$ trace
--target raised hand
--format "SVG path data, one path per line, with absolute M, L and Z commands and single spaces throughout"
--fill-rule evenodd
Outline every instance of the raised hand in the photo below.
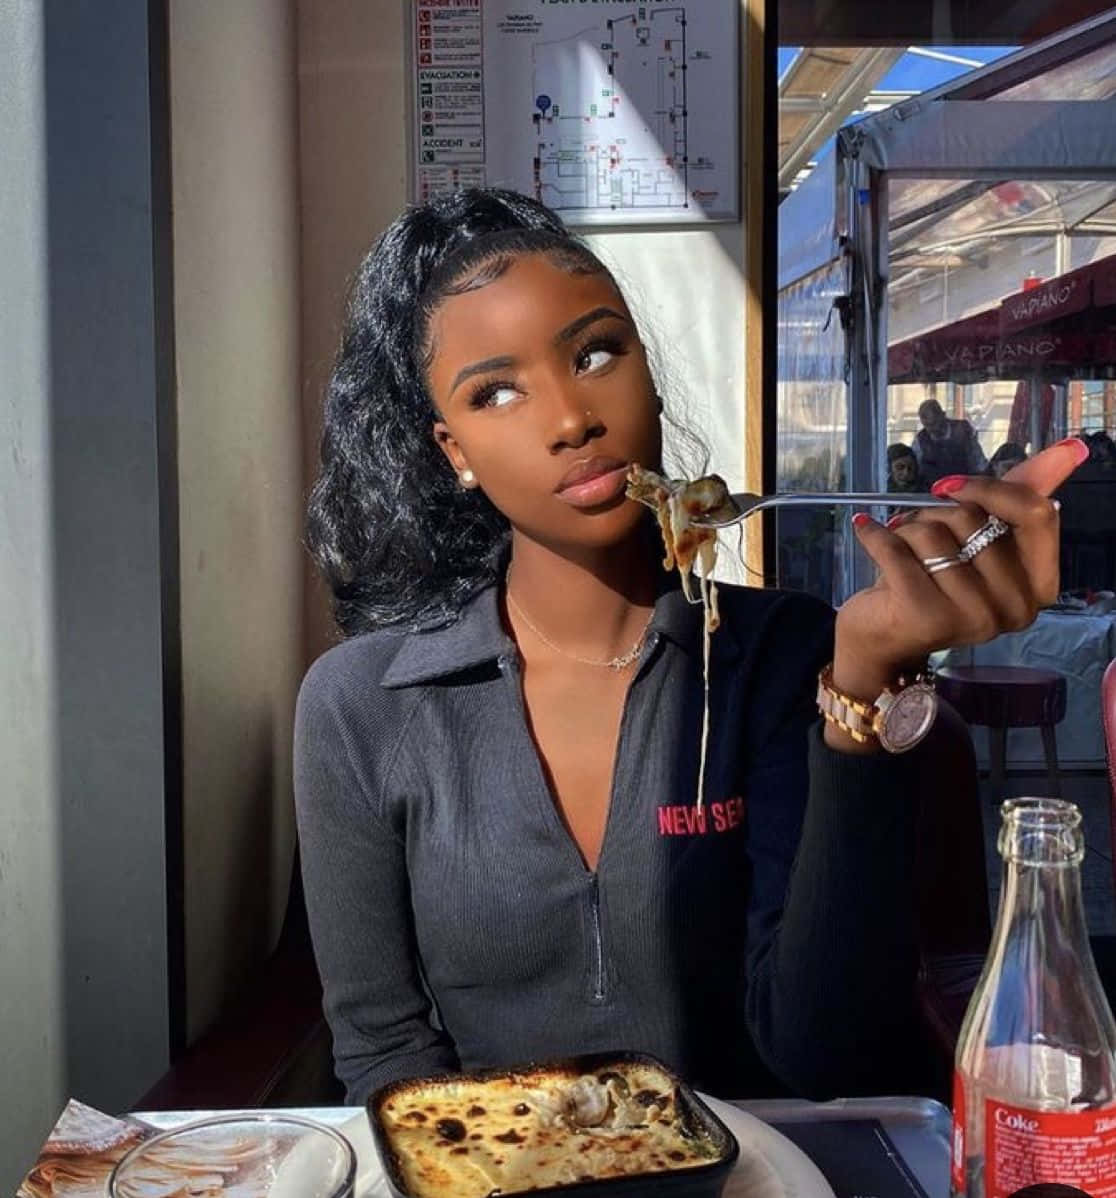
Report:
M 927 654 L 941 648 L 980 643 L 1006 631 L 1015 631 L 1030 625 L 1039 609 L 1057 598 L 1059 581 L 1059 523 L 1057 507 L 1048 497 L 1088 455 L 1088 446 L 1076 438 L 1055 444 L 1015 468 L 1001 481 L 986 477 L 951 476 L 940 480 L 932 489 L 957 501 L 956 508 L 932 508 L 899 517 L 885 526 L 860 513 L 852 520 L 859 540 L 880 571 L 876 583 L 851 597 L 837 613 L 833 682 L 837 688 L 870 704 L 884 687 L 923 662 Z M 825 734 L 834 747 L 853 748 L 847 738 L 830 724 Z M 979 540 L 969 541 L 982 530 Z

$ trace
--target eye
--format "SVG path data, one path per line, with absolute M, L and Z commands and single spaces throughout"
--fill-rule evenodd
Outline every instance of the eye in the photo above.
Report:
M 579 351 L 575 361 L 575 368 L 578 374 L 595 372 L 606 366 L 613 360 L 626 352 L 620 342 L 614 339 L 598 339 L 585 346 Z
M 469 401 L 470 407 L 477 408 L 487 407 L 492 408 L 503 407 L 517 399 L 520 394 L 516 387 L 506 382 L 493 381 L 479 385 L 471 394 Z

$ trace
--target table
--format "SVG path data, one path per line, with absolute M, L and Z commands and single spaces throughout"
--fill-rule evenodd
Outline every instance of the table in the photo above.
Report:
M 1108 663 L 1116 656 L 1116 612 L 1076 612 L 1044 609 L 1031 626 L 1021 632 L 1005 634 L 985 644 L 934 655 L 933 665 L 1019 665 L 1056 671 L 1067 678 L 1067 715 L 1055 730 L 1060 768 L 1103 769 L 1105 760 L 1100 701 L 1101 678 Z M 1041 737 L 1038 728 L 1010 729 L 1007 740 L 1008 767 L 1024 765 L 1042 769 L 1044 761 Z M 979 764 L 986 768 L 989 762 L 987 729 L 973 727 L 972 733 Z
M 885 1097 L 860 1099 L 841 1099 L 825 1103 L 812 1103 L 804 1100 L 786 1099 L 732 1102 L 734 1106 L 780 1128 L 794 1140 L 794 1125 L 802 1126 L 869 1120 L 879 1120 L 905 1164 L 930 1198 L 947 1193 L 948 1182 L 951 1118 L 948 1109 L 932 1099 L 916 1097 Z M 161 1129 L 220 1113 L 213 1111 L 135 1112 L 135 1117 Z M 343 1124 L 360 1112 L 352 1107 L 296 1108 L 293 1112 L 332 1126 Z M 901 1193 L 907 1198 L 911 1191 L 897 1178 L 896 1198 Z M 826 1162 L 818 1157 L 815 1162 L 826 1175 Z M 882 1191 L 877 1198 L 891 1198 L 890 1194 Z

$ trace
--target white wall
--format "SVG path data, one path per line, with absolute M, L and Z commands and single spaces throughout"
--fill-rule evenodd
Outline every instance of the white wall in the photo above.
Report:
M 294 836 L 290 757 L 294 698 L 301 671 L 302 501 L 299 414 L 297 95 L 294 4 L 287 0 L 172 0 L 169 8 L 175 285 L 174 289 L 178 417 L 183 715 L 187 1024 L 190 1038 L 204 1029 L 250 969 L 270 948 L 278 929 L 288 888 Z
M 409 0 L 299 0 L 300 160 L 303 227 L 303 380 L 306 479 L 311 481 L 316 471 L 321 399 L 340 334 L 345 284 L 365 250 L 407 201 L 407 89 L 411 85 L 405 57 L 405 28 L 411 8 Z M 743 223 L 684 229 L 637 229 L 592 234 L 591 242 L 620 275 L 653 333 L 658 333 L 674 379 L 682 384 L 684 413 L 713 444 L 713 464 L 735 486 L 743 483 L 745 455 L 745 231 Z M 316 657 L 335 637 L 322 588 L 308 568 L 306 628 L 308 658 Z M 741 0 L 741 26 L 747 28 L 747 4 Z
M 19 0 L 0 0 L 0 289 L 0 763 L 0 1191 L 12 1193 L 69 1094 L 107 1110 L 126 1108 L 167 1064 L 159 510 L 156 342 L 152 248 L 154 244 L 146 7 L 110 0 L 96 6 L 58 6 Z
M 745 227 L 740 222 L 677 230 L 649 229 L 592 234 L 587 240 L 616 274 L 660 364 L 666 403 L 680 420 L 701 436 L 710 449 L 710 468 L 724 476 L 731 490 L 745 489 L 745 457 L 747 442 L 745 394 L 745 347 L 747 282 L 745 274 Z M 736 537 L 724 538 L 716 577 L 748 582 L 735 550 Z
M 50 477 L 48 413 L 43 401 L 49 386 L 45 206 L 45 108 L 42 92 L 42 31 L 37 13 L 16 10 L 15 0 L 0 1 L 0 78 L 9 101 L 0 107 L 0 156 L 11 166 L 0 174 L 0 256 L 22 292 L 19 306 L 6 287 L 0 330 L 0 564 L 0 691 L 4 696 L 4 718 L 0 720 L 0 758 L 5 764 L 0 800 L 0 936 L 4 1017 L 0 1029 L 0 1104 L 9 1114 L 0 1124 L 0 1188 L 10 1194 L 58 1110 L 63 1091 L 61 930 L 57 794 L 52 729 L 53 620 L 48 602 L 53 582 L 50 539 Z

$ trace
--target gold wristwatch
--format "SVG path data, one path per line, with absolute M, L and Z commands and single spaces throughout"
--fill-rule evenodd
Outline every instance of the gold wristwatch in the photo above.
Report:
M 901 676 L 895 688 L 885 688 L 872 705 L 841 692 L 833 685 L 832 662 L 819 673 L 817 703 L 824 718 L 846 732 L 861 745 L 877 739 L 883 749 L 891 753 L 902 753 L 914 748 L 928 734 L 936 716 L 938 700 L 933 685 L 920 674 L 909 680 Z

